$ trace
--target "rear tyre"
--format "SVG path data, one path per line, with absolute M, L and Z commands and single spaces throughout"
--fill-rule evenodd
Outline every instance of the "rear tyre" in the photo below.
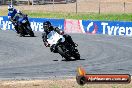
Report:
M 30 26 L 29 21 L 26 26 L 26 28 L 27 34 L 28 34 L 32 37 L 34 37 L 34 32 L 33 32 L 31 27 Z M 29 24 L 29 25 L 28 26 L 28 24 Z
M 32 31 L 31 30 L 29 35 L 32 37 L 34 37 L 34 32 Z
M 20 37 L 25 37 L 25 35 L 24 34 L 20 34 Z
M 18 31 L 20 35 L 20 37 L 25 37 L 26 33 L 23 26 L 21 24 L 18 28 Z
M 32 30 L 28 30 L 28 34 L 32 37 L 34 37 L 34 32 Z
M 74 57 L 76 60 L 80 60 L 80 54 L 77 52 L 74 56 Z
M 78 51 L 78 49 L 76 49 L 73 45 L 71 48 L 71 52 L 74 59 L 75 60 L 80 60 L 80 55 Z
M 57 49 L 59 54 L 63 57 L 64 57 L 66 61 L 70 61 L 71 59 L 71 57 L 66 54 L 62 49 L 62 48 L 58 46 Z

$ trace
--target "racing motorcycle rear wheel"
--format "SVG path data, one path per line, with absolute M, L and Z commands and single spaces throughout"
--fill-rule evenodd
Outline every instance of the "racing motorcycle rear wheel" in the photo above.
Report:
M 27 30 L 29 31 L 29 35 L 32 37 L 34 37 L 34 32 L 31 30 Z
M 76 60 L 80 60 L 80 55 L 78 49 L 73 46 L 69 46 L 70 48 L 70 52 L 72 55 L 71 56 Z
M 57 46 L 57 50 L 60 55 L 65 58 L 65 60 L 69 61 L 72 60 L 71 56 L 67 53 L 66 52 L 63 48 L 65 47 L 63 46 Z
M 74 58 L 77 60 L 80 60 L 80 56 L 79 52 L 75 52 L 74 54 Z
M 22 29 L 24 29 L 22 25 L 18 27 L 18 30 L 20 34 L 20 37 L 25 37 L 25 35 L 26 31 L 24 30 Z
M 34 37 L 34 32 L 33 32 L 31 27 L 30 26 L 29 24 L 28 26 L 28 22 L 25 26 L 26 28 L 25 29 L 30 36 L 33 37 Z

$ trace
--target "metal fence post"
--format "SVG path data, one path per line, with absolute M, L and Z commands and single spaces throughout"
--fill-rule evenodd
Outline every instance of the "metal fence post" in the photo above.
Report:
M 99 1 L 99 15 L 100 13 L 100 0 Z
M 32 1 L 32 7 L 34 3 L 33 0 Z
M 28 0 L 28 5 L 30 5 L 30 0 Z
M 77 7 L 78 5 L 78 1 L 76 0 L 76 15 L 78 11 Z
M 12 0 L 11 1 L 11 6 L 13 4 L 12 1 Z
M 53 1 L 53 13 L 54 11 L 54 3 L 55 5 L 54 0 Z
M 125 14 L 126 3 L 124 1 L 123 5 L 124 3 L 123 10 Z

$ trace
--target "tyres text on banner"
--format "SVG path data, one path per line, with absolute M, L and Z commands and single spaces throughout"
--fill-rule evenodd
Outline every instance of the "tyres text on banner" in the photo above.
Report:
M 116 35 L 121 35 L 132 36 L 132 22 L 128 22 L 112 21 L 100 21 L 84 20 L 80 21 L 82 20 L 65 20 L 64 25 L 65 31 L 68 33 L 86 33 L 97 34 L 101 34 Z
M 50 21 L 51 22 L 53 26 L 58 27 L 63 30 L 64 28 L 64 19 L 52 19 L 48 18 L 50 19 L 46 18 L 29 18 L 29 19 L 31 26 L 32 30 L 35 31 L 41 31 L 42 33 L 43 29 L 43 22 L 48 21 Z M 0 16 L 0 28 L 3 30 L 12 30 L 14 27 L 12 24 L 9 20 L 7 16 Z

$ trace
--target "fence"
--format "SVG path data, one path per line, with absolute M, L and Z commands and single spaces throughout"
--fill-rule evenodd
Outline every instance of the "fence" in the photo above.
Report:
M 20 0 L 19 2 L 18 0 L 19 3 L 15 4 L 15 8 L 22 10 L 30 11 L 34 11 L 41 12 L 41 11 L 48 12 L 66 12 L 70 13 L 68 12 L 83 13 L 132 13 L 132 0 L 125 0 L 125 2 L 120 0 L 112 0 L 114 1 L 110 0 L 109 1 L 107 0 L 102 1 L 100 0 L 66 0 L 68 1 L 61 3 L 63 2 L 57 2 L 56 4 L 55 0 L 51 0 L 51 2 L 49 3 L 38 3 L 34 1 L 32 1 L 31 5 L 29 4 L 31 1 L 32 0 L 26 0 L 25 3 L 20 3 Z M 0 7 L 0 11 L 8 10 L 7 9 L 7 5 L 1 5 Z M 11 0 L 13 4 L 13 0 Z M 41 1 L 43 0 L 39 0 L 37 1 Z M 37 4 L 34 4 L 35 3 Z

